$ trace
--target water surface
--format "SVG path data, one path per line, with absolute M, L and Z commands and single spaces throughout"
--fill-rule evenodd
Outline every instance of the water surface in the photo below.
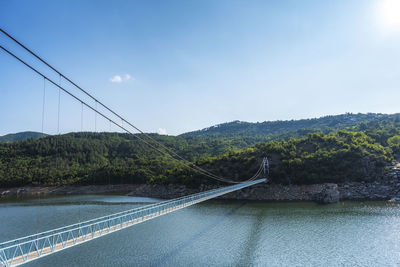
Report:
M 25 266 L 400 266 L 400 205 L 395 203 L 373 202 L 345 202 L 332 205 L 323 206 L 312 203 L 261 203 L 237 201 L 227 202 L 209 201 L 166 215 L 54 254 L 32 262 Z M 147 204 L 160 200 L 155 199 L 120 196 L 111 196 L 92 195 L 88 196 L 73 196 L 31 199 L 0 200 L 0 242 L 39 232 Z

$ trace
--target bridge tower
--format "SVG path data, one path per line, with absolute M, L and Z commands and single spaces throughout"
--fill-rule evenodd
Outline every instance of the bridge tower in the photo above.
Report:
M 262 165 L 263 165 L 263 170 L 264 178 L 267 180 L 264 182 L 268 182 L 269 174 L 269 161 L 267 157 L 264 157 Z

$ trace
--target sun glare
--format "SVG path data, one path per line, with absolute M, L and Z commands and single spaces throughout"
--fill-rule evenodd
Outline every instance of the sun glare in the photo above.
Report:
M 400 0 L 379 0 L 377 6 L 377 17 L 378 23 L 382 29 L 384 31 L 387 33 L 400 32 Z

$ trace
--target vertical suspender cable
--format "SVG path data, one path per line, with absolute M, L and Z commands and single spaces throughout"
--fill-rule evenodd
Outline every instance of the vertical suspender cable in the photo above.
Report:
M 84 104 L 85 103 L 81 102 L 81 114 L 80 118 L 81 116 L 80 128 L 81 134 L 83 133 L 83 129 L 84 113 Z M 80 203 L 78 203 L 79 207 L 78 205 L 78 215 L 79 225 L 81 221 L 81 210 Z M 78 182 L 79 186 L 83 185 L 82 184 L 82 178 L 77 178 L 79 179 Z
M 111 191 L 110 172 L 110 168 L 108 168 L 107 175 L 108 180 L 108 184 L 107 188 L 109 191 L 108 193 L 112 192 Z M 108 137 L 109 135 L 110 141 L 112 139 L 112 135 L 111 133 L 112 127 L 112 123 L 110 119 L 109 122 L 109 132 Z M 106 210 L 109 215 L 110 213 L 110 209 L 112 209 L 111 204 L 112 203 L 106 202 Z M 110 151 L 108 151 L 108 162 L 109 164 L 111 159 L 110 155 Z M 113 144 L 112 140 L 108 143 L 111 144 Z M 110 145 L 108 149 L 110 150 L 111 146 L 112 145 Z M 102 183 L 105 183 L 105 181 L 102 181 Z
M 43 76 L 43 89 L 42 108 L 42 114 L 41 129 L 42 139 L 44 135 L 44 127 L 45 111 L 45 107 L 46 87 L 46 80 Z M 41 158 L 41 169 L 43 171 L 39 173 L 39 184 L 38 182 L 39 190 L 38 192 L 39 196 L 39 204 L 38 202 L 39 207 L 38 210 L 40 209 L 41 203 L 41 190 L 40 190 L 42 185 L 41 184 L 41 175 L 42 177 L 44 167 L 43 156 Z M 36 214 L 36 221 L 37 233 L 39 233 L 39 217 L 40 215 L 38 211 Z
M 95 129 L 94 131 L 96 135 L 97 131 L 97 101 L 95 101 L 95 112 L 94 110 L 95 115 L 94 120 Z M 93 177 L 92 182 L 94 186 L 95 184 L 95 177 L 93 174 Z
M 95 132 L 97 132 L 97 101 L 95 101 Z
M 58 94 L 58 112 L 57 116 L 58 114 L 57 121 L 57 134 L 60 134 L 60 108 L 61 94 L 61 90 L 59 87 Z M 59 84 L 61 87 L 61 75 L 59 75 Z
M 111 120 L 110 117 L 101 112 L 97 111 L 97 103 L 99 103 L 105 108 L 114 114 L 122 120 L 122 126 L 112 120 L 118 127 L 145 143 L 152 148 L 162 154 L 168 156 L 172 159 L 182 164 L 189 169 L 202 174 L 208 177 L 222 182 L 233 183 L 240 183 L 245 181 L 239 182 L 220 177 L 209 172 L 181 157 L 174 152 L 173 152 L 162 144 L 151 137 L 139 129 L 138 129 L 131 124 L 120 116 L 108 108 L 103 104 L 96 99 L 96 109 L 88 104 L 70 92 L 53 81 L 33 67 L 2 46 L 0 48 L 26 66 L 50 82 L 57 87 L 61 89 L 76 100 L 81 102 L 90 109 L 97 113 L 103 117 L 107 119 Z M 138 130 L 141 134 L 150 138 L 168 151 L 170 151 L 170 153 L 162 150 L 150 143 L 139 135 L 133 134 L 133 132 L 123 126 L 124 122 Z M 173 156 L 175 155 L 183 161 L 181 161 Z M 66 77 L 62 75 L 62 76 L 69 81 Z
M 61 96 L 61 88 L 60 90 L 61 84 L 61 75 L 59 75 L 59 85 L 60 87 L 58 89 L 58 99 L 57 118 L 57 135 L 60 135 L 60 114 Z M 57 146 L 56 165 L 57 174 L 60 174 L 62 168 L 60 168 L 60 160 L 61 156 L 60 149 L 60 140 L 58 137 L 56 140 Z M 58 178 L 57 176 L 55 177 L 53 177 L 53 181 Z M 60 175 L 60 179 L 61 177 L 63 175 Z
M 110 140 L 112 137 L 112 123 L 110 119 L 109 122 L 110 123 L 109 126 L 110 136 Z M 108 183 L 110 187 L 110 174 L 106 175 L 108 176 Z M 110 144 L 113 144 L 113 142 L 110 142 Z M 111 154 L 109 153 L 108 153 L 109 155 Z
M 81 132 L 83 132 L 83 112 L 84 106 L 83 102 L 81 102 Z
M 45 108 L 45 95 L 46 91 L 45 93 L 46 80 L 47 79 L 43 78 L 43 93 L 42 110 L 42 119 L 41 132 L 43 137 L 44 133 L 44 124 Z
M 156 143 L 158 147 L 156 147 L 148 142 L 141 138 L 137 138 L 146 143 L 154 149 L 158 151 L 163 154 L 169 154 L 170 157 L 178 161 L 182 160 L 184 165 L 191 169 L 204 175 L 210 178 L 221 181 L 231 183 L 241 183 L 235 181 L 218 176 L 200 167 L 193 164 L 193 163 L 182 157 L 172 150 L 150 136 L 135 126 L 118 114 L 105 105 L 75 83 L 52 66 L 47 62 L 40 57 L 17 40 L 2 29 L 0 27 L 0 32 L 2 33 L 15 42 L 35 57 L 52 70 L 60 75 L 67 81 L 84 93 L 92 99 L 96 101 L 96 107 L 98 102 L 107 110 L 125 122 L 147 138 Z M 1 48 L 13 56 L 36 72 L 41 75 L 41 74 L 14 55 L 2 47 Z M 161 147 L 168 152 L 163 151 L 158 148 Z M 96 108 L 95 112 L 100 114 Z M 126 129 L 123 130 L 132 133 Z
M 46 89 L 46 80 L 47 79 L 43 78 L 43 91 L 42 108 L 42 117 L 41 126 L 41 130 L 42 138 L 44 135 L 44 128 L 45 112 L 45 105 Z M 39 175 L 39 186 L 41 186 L 41 175 Z M 43 170 L 43 165 L 42 168 Z

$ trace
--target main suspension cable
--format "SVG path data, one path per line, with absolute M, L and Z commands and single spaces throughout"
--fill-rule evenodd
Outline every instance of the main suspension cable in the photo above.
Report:
M 98 114 L 107 119 L 111 122 L 111 121 L 125 131 L 135 136 L 148 145 L 159 152 L 170 157 L 176 161 L 180 162 L 176 157 L 183 161 L 185 163 L 184 165 L 195 171 L 199 172 L 208 177 L 220 181 L 231 183 L 239 183 L 239 182 L 227 179 L 216 175 L 194 164 L 181 156 L 174 151 L 152 137 L 125 119 L 100 101 L 60 72 L 24 45 L 2 29 L 0 27 L 0 31 L 27 51 L 59 75 L 60 79 L 63 78 L 73 85 L 85 94 L 94 100 L 96 104 L 96 107 L 94 108 L 87 104 L 71 93 L 57 84 L 28 64 L 6 49 L 1 46 L 2 49 L 11 55 L 25 65 L 40 75 L 45 79 L 49 81 L 67 93 L 74 98 L 87 106 L 95 112 L 95 129 L 97 125 L 97 114 Z M 123 126 L 123 122 L 125 122 L 130 126 L 149 139 L 169 152 L 168 153 L 157 148 L 147 142 L 142 138 L 140 138 L 136 135 L 129 131 L 124 127 L 119 125 L 106 116 L 102 113 L 100 113 L 97 109 L 97 102 L 103 107 L 121 120 Z M 259 175 L 258 171 L 255 175 Z M 254 178 L 252 177 L 247 181 Z M 170 155 L 173 154 L 174 156 Z
M 198 172 L 208 177 L 222 182 L 231 183 L 242 183 L 235 181 L 230 180 L 214 175 L 210 175 L 209 172 L 205 172 L 200 168 L 195 168 L 198 166 L 191 164 L 193 163 L 187 164 L 177 159 L 168 153 L 159 149 L 149 142 L 138 135 L 132 132 L 126 128 L 120 125 L 116 122 L 81 99 L 73 94 L 63 87 L 59 85 L 48 77 L 30 65 L 8 50 L 1 45 L 0 48 L 10 55 L 42 77 L 72 97 L 79 102 L 80 102 L 85 106 L 92 110 L 107 120 L 111 121 L 115 125 L 126 132 L 132 135 L 152 148 L 162 154 L 168 156 L 178 162 L 182 164 L 193 171 Z
M 75 83 L 69 78 L 64 75 L 50 64 L 35 53 L 13 37 L 2 29 L 0 27 L 0 31 L 27 51 L 43 63 L 48 67 L 55 72 L 61 77 L 62 77 L 85 94 L 95 101 L 96 105 L 96 111 L 97 109 L 97 103 L 98 103 L 107 110 L 120 119 L 121 119 L 122 123 L 125 122 L 130 126 L 143 135 L 173 155 L 186 163 L 192 165 L 196 169 L 201 172 L 205 173 L 218 179 L 222 179 L 227 181 L 236 182 L 216 175 L 194 164 L 181 156 L 174 151 L 155 139 L 128 121 L 111 109 L 85 90 Z

